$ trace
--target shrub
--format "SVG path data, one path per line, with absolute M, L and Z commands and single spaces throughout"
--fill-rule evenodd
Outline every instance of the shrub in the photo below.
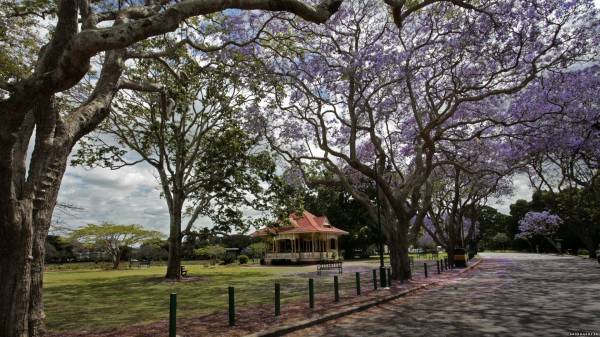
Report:
M 235 256 L 231 255 L 225 255 L 222 259 L 222 264 L 225 265 L 233 263 L 235 260 Z
M 589 255 L 589 251 L 585 249 L 578 249 L 577 254 L 578 255 L 588 256 Z
M 239 263 L 242 264 L 246 264 L 249 260 L 248 256 L 244 255 L 240 255 L 239 258 Z

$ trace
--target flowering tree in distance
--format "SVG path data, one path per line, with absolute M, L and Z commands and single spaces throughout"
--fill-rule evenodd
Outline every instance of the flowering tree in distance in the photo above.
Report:
M 552 235 L 556 233 L 563 221 L 559 216 L 552 214 L 547 211 L 537 212 L 530 211 L 524 215 L 524 216 L 519 222 L 519 233 L 514 237 L 528 240 L 536 236 L 541 236 L 547 239 L 560 254 L 560 250 L 556 243 L 552 238 Z

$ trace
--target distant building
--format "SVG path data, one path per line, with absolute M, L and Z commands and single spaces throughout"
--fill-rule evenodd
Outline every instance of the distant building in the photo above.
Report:
M 346 235 L 349 233 L 331 225 L 326 216 L 318 217 L 305 210 L 302 215 L 294 214 L 289 216 L 289 223 L 277 228 L 264 228 L 252 234 L 255 237 L 262 237 L 266 245 L 265 263 L 270 264 L 274 259 L 289 260 L 292 262 L 315 262 L 321 260 L 334 259 L 338 259 L 340 256 L 338 240 L 341 235 Z

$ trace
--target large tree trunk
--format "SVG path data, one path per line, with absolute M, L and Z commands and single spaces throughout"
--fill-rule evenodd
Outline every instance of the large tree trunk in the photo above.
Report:
M 166 277 L 168 279 L 181 279 L 181 241 L 182 243 L 181 233 L 182 211 L 183 205 L 180 197 L 176 196 L 174 192 L 173 204 L 170 216 L 170 232 L 168 241 L 169 243 L 169 250 Z
M 57 188 L 56 194 L 44 204 L 42 209 L 34 209 L 34 228 L 35 228 L 32 252 L 33 259 L 31 270 L 31 292 L 29 312 L 29 336 L 43 336 L 45 332 L 44 318 L 45 319 L 43 300 L 43 277 L 45 258 L 45 243 L 52 217 L 53 210 L 56 202 L 58 187 Z
M 81 137 L 90 131 L 105 118 L 120 77 L 122 66 L 121 51 L 113 51 L 107 54 L 100 78 L 94 91 L 86 103 L 63 119 L 55 108 L 52 97 L 48 97 L 44 102 L 38 101 L 34 109 L 17 125 L 10 125 L 10 119 L 3 124 L 0 130 L 5 128 L 11 132 L 0 132 L 0 337 L 35 337 L 44 335 L 44 316 L 42 296 L 45 243 L 62 179 L 66 168 L 68 156 L 75 142 Z M 31 156 L 28 173 L 25 166 L 28 145 L 34 128 L 34 121 L 36 130 L 34 151 Z
M 34 126 L 33 113 L 29 112 L 24 119 L 15 120 L 10 117 L 16 112 L 4 109 L 2 117 L 9 117 L 0 121 L 0 336 L 15 337 L 28 336 L 28 321 L 31 275 L 33 236 L 33 201 L 30 194 L 26 194 L 24 190 L 26 182 L 26 159 L 27 149 Z
M 5 197 L 1 197 L 0 206 L 0 336 L 13 337 L 28 337 L 28 319 L 31 277 L 32 252 L 33 238 L 32 214 L 33 206 L 31 200 L 12 200 L 8 203 Z M 0 183 L 1 191 L 6 191 L 5 186 Z
M 410 260 L 408 252 L 409 242 L 409 237 L 408 233 L 409 229 L 408 222 L 403 219 L 399 219 L 389 216 L 391 217 L 386 217 L 386 232 L 387 240 L 390 256 L 390 263 L 392 270 L 392 279 L 399 280 L 406 280 L 412 278 L 411 271 Z
M 180 255 L 181 241 L 179 238 L 179 233 L 175 233 L 171 229 L 169 239 L 169 248 L 167 270 L 165 278 L 169 279 L 181 279 L 181 257 Z
M 390 258 L 390 262 L 392 269 L 392 279 L 399 280 L 406 280 L 412 278 L 411 268 L 410 264 L 410 260 L 408 252 L 409 243 L 408 242 L 408 235 L 399 235 L 395 240 L 389 241 Z
M 58 146 L 48 146 L 48 139 L 40 128 L 36 135 L 36 145 L 31 161 L 29 178 L 20 200 L 12 201 L 0 210 L 2 232 L 0 262 L 0 295 L 0 335 L 10 337 L 30 337 L 43 336 L 45 330 L 43 322 L 44 316 L 42 295 L 43 285 L 43 273 L 45 253 L 45 240 L 47 236 L 60 185 L 64 172 L 70 145 L 60 145 L 60 141 L 55 140 Z M 0 190 L 4 190 L 4 186 L 0 186 Z
M 113 257 L 113 268 L 114 270 L 118 270 L 120 263 L 120 254 L 117 254 L 119 255 Z

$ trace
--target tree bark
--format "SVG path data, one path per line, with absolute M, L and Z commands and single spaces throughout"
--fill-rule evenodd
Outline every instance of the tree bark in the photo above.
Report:
M 5 200 L 0 201 L 0 285 L 0 335 L 10 337 L 28 337 L 28 318 L 30 291 L 33 237 L 32 214 L 33 205 L 31 200 L 7 200 L 3 197 L 0 198 Z M 6 192 L 5 186 L 0 183 L 0 188 Z
M 412 277 L 409 254 L 408 252 L 409 242 L 409 228 L 408 221 L 392 216 L 393 212 L 386 212 L 390 216 L 386 216 L 385 229 L 386 227 L 386 241 L 389 249 L 390 259 L 390 263 L 392 270 L 392 279 L 399 280 L 406 280 Z
M 1 309 L 0 313 L 3 318 L 0 322 L 0 335 L 4 336 L 33 337 L 42 336 L 45 332 L 42 294 L 43 286 L 43 273 L 45 253 L 45 240 L 47 236 L 60 185 L 66 166 L 70 145 L 62 146 L 60 139 L 54 139 L 56 147 L 50 146 L 49 137 L 45 137 L 41 126 L 36 134 L 36 146 L 31 161 L 29 179 L 25 191 L 31 191 L 16 202 L 18 214 L 14 214 L 13 221 L 2 219 L 2 247 L 6 247 L 6 251 L 3 250 L 0 259 L 0 284 L 7 285 L 0 288 Z M 11 232 L 6 230 L 12 228 L 17 231 Z
M 120 262 L 120 254 L 117 254 L 119 255 L 113 257 L 113 269 L 117 270 L 119 268 Z
M 392 279 L 397 280 L 406 280 L 412 278 L 412 273 L 410 263 L 410 258 L 408 252 L 409 243 L 408 240 L 408 235 L 399 235 L 393 240 L 389 240 L 388 246 L 390 251 L 390 262 L 392 269 Z
M 53 96 L 37 103 L 32 111 L 28 113 L 19 127 L 8 135 L 4 134 L 0 135 L 0 204 L 0 290 L 0 336 L 13 337 L 35 337 L 44 335 L 44 316 L 42 295 L 43 285 L 43 271 L 45 252 L 45 243 L 61 183 L 66 167 L 69 154 L 75 142 L 86 133 L 90 131 L 105 118 L 122 70 L 121 52 L 115 51 L 107 54 L 102 72 L 96 88 L 86 103 L 62 119 L 54 105 Z M 36 131 L 34 149 L 31 157 L 28 173 L 25 167 L 27 150 L 34 126 Z
M 169 279 L 181 279 L 181 249 L 182 237 L 181 233 L 182 211 L 183 205 L 180 197 L 174 195 L 173 201 L 173 205 L 171 209 L 170 232 L 168 241 L 169 243 L 169 248 L 167 270 L 165 278 Z

